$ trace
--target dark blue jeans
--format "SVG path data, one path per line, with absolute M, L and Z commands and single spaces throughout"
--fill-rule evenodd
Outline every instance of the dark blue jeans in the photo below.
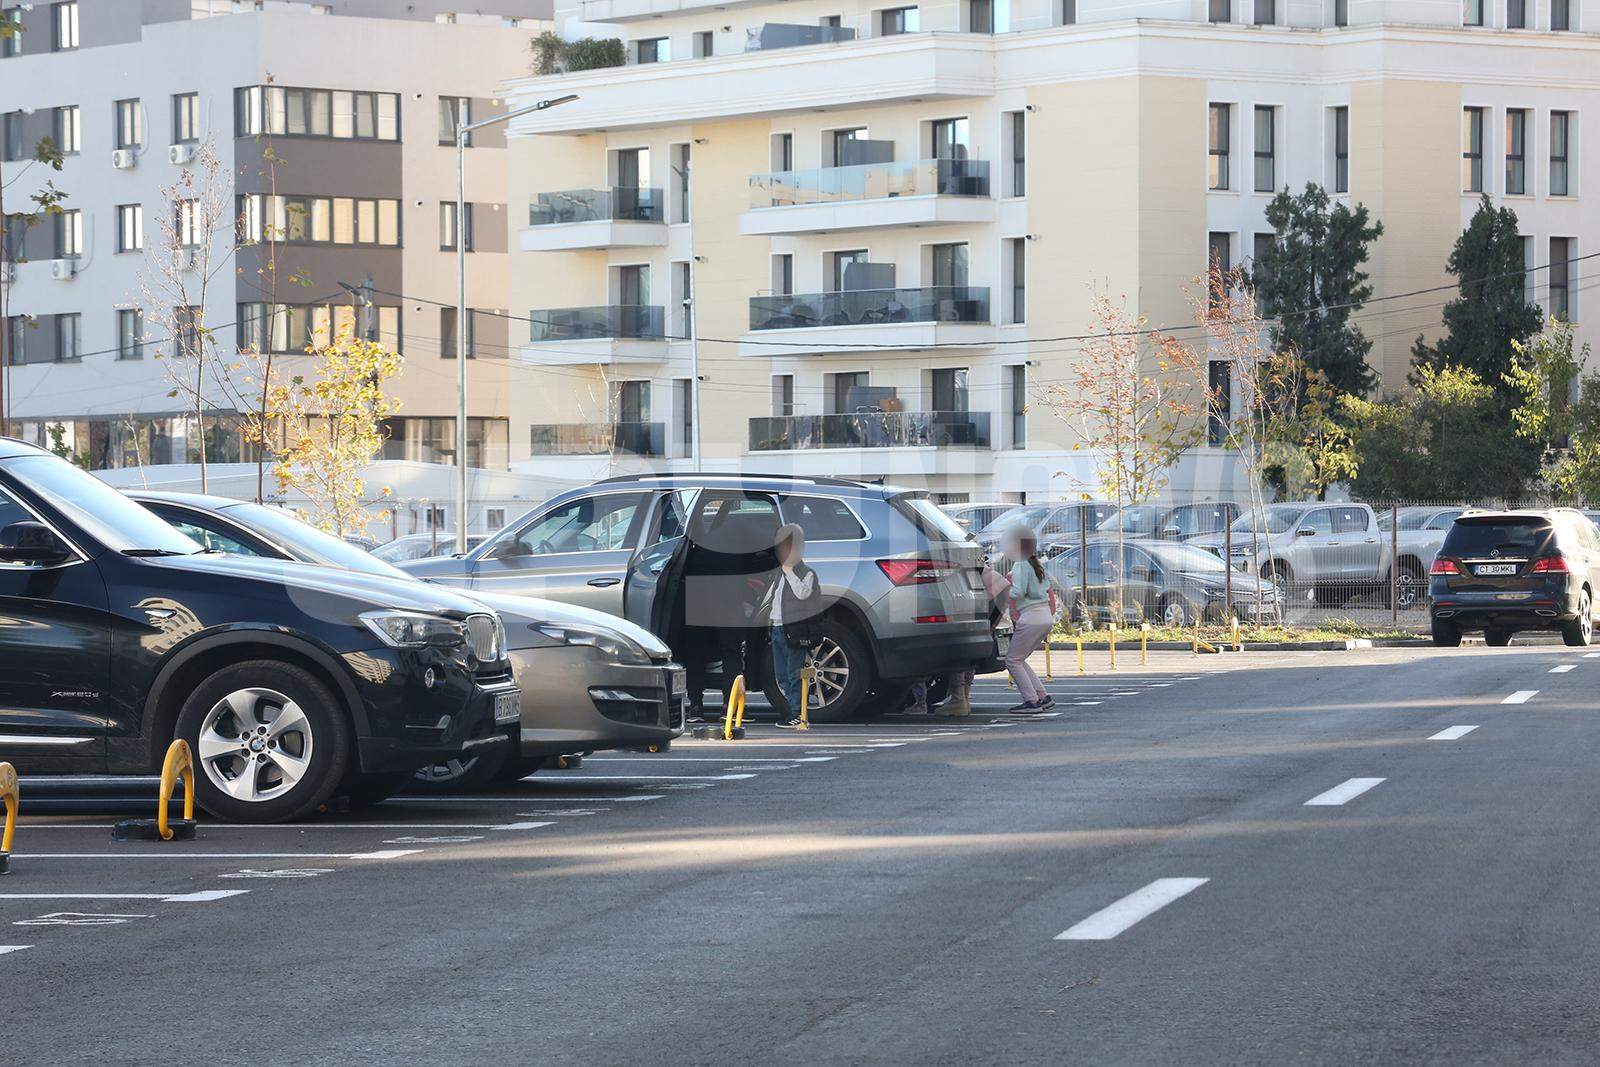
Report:
M 806 659 L 806 652 L 801 646 L 789 640 L 781 624 L 771 626 L 771 645 L 774 676 L 789 705 L 791 715 L 799 718 L 801 707 L 801 684 L 800 675 Z

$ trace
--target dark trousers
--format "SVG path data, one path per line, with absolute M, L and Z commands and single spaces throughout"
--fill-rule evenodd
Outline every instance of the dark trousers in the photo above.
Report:
M 722 664 L 721 688 L 725 704 L 735 676 L 745 673 L 744 651 L 746 634 L 743 629 L 728 627 L 687 627 L 686 632 L 686 677 L 689 702 L 695 706 L 701 705 L 705 690 L 711 687 L 710 666 L 720 660 Z

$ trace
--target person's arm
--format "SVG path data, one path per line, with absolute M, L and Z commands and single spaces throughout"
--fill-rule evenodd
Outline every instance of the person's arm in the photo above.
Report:
M 1019 604 L 1026 594 L 1028 587 L 1028 580 L 1031 576 L 1031 570 L 1025 561 L 1018 561 L 1012 565 L 1010 576 L 1011 587 L 1010 596 L 1012 604 Z
M 786 568 L 783 573 L 792 591 L 797 598 L 804 600 L 811 596 L 816 586 L 816 578 L 814 570 L 808 569 L 803 579 L 799 577 L 793 568 Z

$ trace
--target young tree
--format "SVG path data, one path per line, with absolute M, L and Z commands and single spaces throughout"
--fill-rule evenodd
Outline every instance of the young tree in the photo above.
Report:
M 1368 245 L 1383 234 L 1382 222 L 1371 222 L 1365 206 L 1332 205 L 1326 190 L 1310 182 L 1298 197 L 1285 189 L 1276 195 L 1265 211 L 1277 239 L 1256 260 L 1248 277 L 1261 303 L 1278 311 L 1271 344 L 1275 351 L 1294 351 L 1310 370 L 1319 373 L 1335 392 L 1365 396 L 1375 385 L 1375 377 L 1366 360 L 1372 344 L 1350 318 L 1373 293 L 1362 266 L 1368 259 Z
M 1542 450 L 1543 462 L 1539 478 L 1545 493 L 1565 499 L 1600 500 L 1600 375 L 1585 370 L 1591 348 L 1586 342 L 1575 358 L 1572 324 L 1554 319 L 1530 341 L 1513 341 L 1513 362 L 1504 380 L 1518 400 L 1511 414 L 1518 436 Z
M 364 472 L 378 455 L 383 443 L 383 421 L 399 411 L 399 401 L 385 394 L 384 384 L 401 372 L 402 358 L 378 343 L 355 337 L 347 326 L 331 342 L 310 350 L 315 370 L 310 381 L 298 375 L 285 383 L 272 385 L 271 407 L 282 413 L 289 434 L 284 448 L 278 453 L 273 472 L 279 493 L 298 492 L 309 500 L 308 522 L 339 536 L 363 530 L 375 518 L 366 508 L 367 489 Z

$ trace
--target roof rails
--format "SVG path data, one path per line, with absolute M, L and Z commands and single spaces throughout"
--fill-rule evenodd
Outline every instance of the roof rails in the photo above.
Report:
M 786 481 L 812 484 L 857 487 L 869 487 L 874 484 L 881 486 L 882 483 L 869 483 L 857 480 L 826 476 L 795 475 L 771 473 L 717 472 L 643 472 L 635 474 L 618 475 L 600 480 L 593 484 L 611 484 L 624 482 L 653 481 L 680 479 L 696 480 L 705 479 L 760 479 Z

